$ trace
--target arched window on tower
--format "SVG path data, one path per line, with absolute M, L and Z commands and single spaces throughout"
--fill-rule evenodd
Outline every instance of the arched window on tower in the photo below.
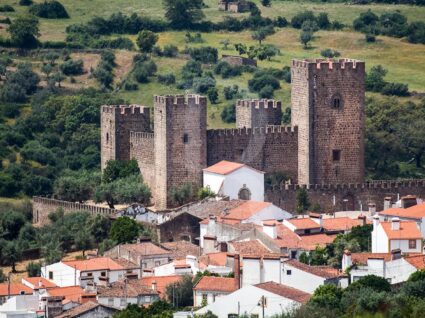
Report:
M 106 142 L 109 143 L 109 133 L 106 133 Z
M 238 197 L 241 200 L 250 200 L 251 198 L 251 193 L 249 189 L 247 188 L 245 184 L 244 184 L 242 188 L 239 190 Z
M 339 109 L 342 108 L 342 99 L 340 95 L 338 94 L 337 94 L 333 96 L 331 102 L 331 107 L 335 109 Z

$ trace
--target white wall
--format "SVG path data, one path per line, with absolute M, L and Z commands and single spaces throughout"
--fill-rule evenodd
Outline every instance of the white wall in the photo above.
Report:
M 207 305 L 210 304 L 211 304 L 218 300 L 218 298 L 228 295 L 228 293 L 217 292 L 209 291 L 195 291 L 194 300 L 194 306 L 197 307 L 201 306 L 202 304 L 203 297 L 202 296 L 203 294 L 207 294 Z
M 299 305 L 299 303 L 254 286 L 246 286 L 226 296 L 218 298 L 215 302 L 198 310 L 195 314 L 203 314 L 209 311 L 211 311 L 220 318 L 227 318 L 229 314 L 238 314 L 238 307 L 241 315 L 245 313 L 252 314 L 258 314 L 260 318 L 262 314 L 262 308 L 258 304 L 262 296 L 266 296 L 267 307 L 264 308 L 265 317 L 268 317 L 282 313 L 282 311 L 287 311 Z
M 121 310 L 127 307 L 127 304 L 137 304 L 137 298 L 135 297 L 127 297 L 127 300 L 125 305 L 122 305 L 121 302 L 121 298 L 117 297 L 99 297 L 98 295 L 97 299 L 98 303 L 103 305 L 116 308 Z M 113 300 L 111 304 L 108 299 L 112 299 Z
M 381 224 L 380 224 L 375 228 L 374 228 L 371 234 L 372 236 L 372 253 L 388 253 L 389 251 L 388 238 Z
M 43 277 L 51 281 L 60 287 L 64 287 L 78 285 L 80 284 L 79 276 L 80 278 L 80 271 L 76 270 L 73 268 L 61 262 L 59 262 L 41 268 L 42 276 Z M 49 272 L 53 272 L 53 280 L 49 279 Z
M 261 225 L 263 220 L 279 220 L 291 218 L 292 216 L 291 214 L 272 204 L 271 204 L 250 217 L 246 220 L 241 223 L 253 223 Z
M 267 282 L 272 281 L 277 283 L 281 283 L 281 278 L 282 268 L 280 259 L 264 259 L 263 262 L 263 273 L 262 282 Z
M 412 249 L 409 248 L 409 240 L 390 240 L 390 251 L 395 249 L 399 249 L 403 252 L 402 253 L 410 252 L 409 253 L 415 252 L 416 253 L 422 253 L 422 243 L 420 239 L 419 239 L 417 240 L 416 241 L 416 248 Z
M 282 284 L 292 287 L 311 294 L 314 292 L 317 287 L 324 284 L 325 278 L 320 277 L 306 272 L 298 269 L 286 263 L 283 263 L 283 267 Z M 288 273 L 288 270 L 290 270 L 291 274 Z
M 261 283 L 261 260 L 259 259 L 251 259 L 243 258 L 243 267 L 242 282 L 242 286 L 253 285 L 260 283 Z
M 223 175 L 213 173 L 206 171 L 203 172 L 204 180 L 204 187 L 209 186 L 212 191 L 218 194 L 221 187 L 222 191 L 220 194 L 228 196 L 232 199 L 238 199 L 239 191 L 244 185 L 251 191 L 251 200 L 258 201 L 264 201 L 264 173 L 259 172 L 247 167 L 242 167 L 229 174 Z

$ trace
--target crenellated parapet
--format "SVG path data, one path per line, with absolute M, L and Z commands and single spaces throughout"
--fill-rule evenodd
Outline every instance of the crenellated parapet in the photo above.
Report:
M 236 112 L 236 128 L 246 128 L 265 127 L 268 125 L 280 125 L 282 116 L 282 105 L 281 101 L 274 100 L 268 99 L 247 99 L 243 100 L 237 100 L 235 108 Z
M 238 136 L 261 135 L 296 135 L 297 131 L 298 131 L 298 127 L 284 126 L 270 125 L 266 127 L 242 128 L 217 129 L 212 129 L 207 131 L 208 138 L 211 138 L 223 136 Z
M 119 115 L 140 114 L 147 116 L 149 116 L 149 107 L 138 105 L 102 105 L 101 108 L 102 113 L 107 113 Z
M 189 94 L 187 95 L 167 95 L 161 96 L 155 95 L 154 97 L 154 101 L 155 105 L 163 105 L 167 107 L 171 107 L 172 106 L 176 107 L 193 106 L 206 106 L 207 104 L 207 98 L 204 96 L 199 95 L 195 94 Z
M 131 131 L 130 134 L 130 143 L 134 144 L 138 144 L 143 143 L 147 140 L 152 140 L 152 143 L 154 138 L 154 133 L 146 132 L 135 132 Z
M 355 70 L 359 69 L 364 70 L 365 68 L 365 62 L 363 61 L 352 59 L 343 59 L 316 59 L 292 60 L 292 68 L 307 68 L 319 70 L 345 70 L 343 69 L 351 70 Z

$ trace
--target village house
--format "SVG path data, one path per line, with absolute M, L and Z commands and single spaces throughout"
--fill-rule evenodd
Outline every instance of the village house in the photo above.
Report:
M 210 189 L 216 195 L 228 197 L 232 200 L 233 199 L 260 201 L 264 201 L 264 173 L 244 164 L 223 160 L 207 168 L 203 169 L 203 186 Z
M 54 283 L 59 287 L 74 286 L 80 286 L 84 287 L 90 284 L 105 285 L 127 277 L 132 277 L 139 278 L 141 274 L 139 266 L 137 265 L 122 259 L 114 259 L 107 257 L 100 257 L 84 260 L 63 261 L 42 267 L 41 271 L 43 277 Z
M 0 283 L 0 305 L 1 305 L 6 302 L 7 299 L 11 296 L 19 296 L 32 295 L 34 291 L 30 288 L 21 283 L 11 283 L 10 285 L 7 283 Z
M 152 268 L 159 265 L 166 264 L 170 262 L 172 253 L 170 251 L 163 248 L 149 241 L 142 241 L 142 242 L 131 244 L 120 244 L 107 251 L 106 251 L 104 255 L 115 259 L 124 259 L 130 262 L 134 263 L 137 268 L 146 269 Z
M 173 285 L 174 284 L 182 280 L 182 276 L 180 275 L 173 275 L 171 276 L 163 276 L 157 277 L 151 276 L 143 277 L 137 281 L 141 284 L 140 285 L 145 287 L 157 291 L 160 298 L 164 300 L 168 300 L 167 297 L 166 292 L 167 286 Z
M 194 307 L 199 307 L 214 303 L 217 299 L 233 292 L 239 288 L 239 284 L 236 282 L 235 278 L 219 277 L 211 276 L 203 276 L 193 288 L 194 296 Z
M 425 237 L 425 203 L 416 204 L 412 205 L 411 200 L 407 200 L 407 198 L 403 198 L 401 202 L 403 202 L 402 207 L 392 207 L 379 212 L 380 221 L 389 221 L 393 218 L 396 217 L 403 221 L 412 221 L 417 223 L 419 227 L 423 237 Z M 416 197 L 413 198 L 416 200 Z
M 275 315 L 279 315 L 305 303 L 310 299 L 311 295 L 305 292 L 280 284 L 273 282 L 267 282 L 259 284 L 245 286 L 225 296 L 217 298 L 216 301 L 196 311 L 196 314 L 204 314 L 209 311 L 220 317 L 237 317 L 244 314 L 248 314 L 252 317 L 261 317 L 264 309 L 264 317 L 271 317 Z
M 39 299 L 37 295 L 33 294 L 24 294 L 22 295 L 18 295 L 12 296 L 4 301 L 2 305 L 0 305 L 0 318 L 36 318 L 38 313 L 39 305 Z
M 140 306 L 146 306 L 159 299 L 159 294 L 156 290 L 151 287 L 144 286 L 138 281 L 121 281 L 113 283 L 111 286 L 100 288 L 98 289 L 97 302 L 103 305 L 121 310 L 126 308 L 130 304 L 134 304 Z
M 119 310 L 98 303 L 92 302 L 88 302 L 84 304 L 66 311 L 57 317 L 58 318 L 110 318 L 115 313 Z
M 389 221 L 380 222 L 380 217 L 376 214 L 373 218 L 372 245 L 372 253 L 389 253 L 394 250 L 399 250 L 403 253 L 423 253 L 423 236 L 416 222 L 414 221 L 400 221 L 399 217 L 394 217 Z

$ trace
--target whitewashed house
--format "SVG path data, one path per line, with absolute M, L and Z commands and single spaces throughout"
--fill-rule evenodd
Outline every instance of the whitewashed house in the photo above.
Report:
M 272 282 L 261 283 L 261 284 L 245 286 L 238 290 L 225 296 L 219 297 L 212 303 L 196 311 L 196 314 L 204 314 L 209 311 L 220 317 L 237 317 L 244 314 L 248 314 L 252 317 L 262 317 L 263 305 L 264 303 L 264 317 L 269 317 L 287 312 L 295 307 L 307 302 L 311 295 L 302 291 L 280 284 Z
M 203 276 L 193 288 L 194 296 L 194 307 L 198 307 L 214 303 L 218 298 L 225 296 L 240 288 L 235 278 L 220 277 L 210 276 Z
M 372 244 L 372 253 L 389 253 L 394 250 L 400 250 L 401 253 L 423 253 L 423 238 L 419 227 L 415 221 L 402 221 L 397 217 L 393 217 L 391 221 L 381 222 L 379 216 L 375 215 L 373 219 Z
M 421 204 L 416 204 L 412 206 L 404 207 L 407 205 L 403 204 L 397 207 L 392 207 L 379 212 L 380 221 L 388 221 L 397 216 L 401 221 L 413 221 L 417 223 L 419 227 L 423 237 L 425 237 L 425 203 L 419 203 Z M 403 200 L 400 201 L 403 202 Z
M 255 169 L 244 164 L 233 162 L 223 160 L 203 170 L 203 186 L 211 189 L 216 194 L 220 196 L 227 196 L 231 199 L 236 199 L 260 201 L 264 201 L 264 172 Z
M 6 300 L 7 301 L 0 306 L 0 318 L 37 318 L 37 312 L 39 308 L 39 296 L 34 294 L 30 295 L 25 294 L 25 295 L 12 296 L 12 297 Z

